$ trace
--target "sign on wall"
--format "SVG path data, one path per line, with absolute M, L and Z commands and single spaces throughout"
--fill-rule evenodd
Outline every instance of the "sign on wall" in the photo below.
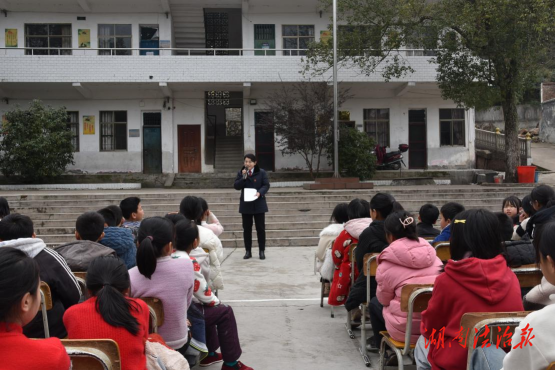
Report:
M 8 47 L 17 47 L 18 45 L 17 29 L 5 29 L 5 46 Z
M 95 133 L 95 116 L 83 116 L 83 134 L 86 135 L 94 135 Z
M 78 38 L 79 48 L 89 48 L 91 47 L 90 42 L 90 29 L 78 29 Z
M 129 129 L 129 137 L 140 137 L 140 130 L 138 129 Z

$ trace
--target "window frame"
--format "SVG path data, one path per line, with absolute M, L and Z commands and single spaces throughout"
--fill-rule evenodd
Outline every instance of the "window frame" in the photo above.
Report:
M 440 147 L 466 147 L 466 115 L 463 108 L 441 108 L 438 110 L 439 124 L 439 131 Z M 463 119 L 452 118 L 448 119 L 441 119 L 441 111 L 450 109 L 450 111 L 459 110 L 463 111 Z M 462 130 L 463 144 L 454 144 L 454 126 L 453 126 L 455 122 L 462 122 Z M 449 122 L 450 124 L 450 144 L 442 144 L 442 123 Z
M 313 39 L 310 41 L 315 42 L 316 36 L 315 25 L 311 24 L 282 24 L 281 31 L 281 39 L 282 43 L 283 55 L 288 56 L 305 56 L 306 52 L 300 50 L 288 49 L 285 46 L 285 39 L 296 39 L 297 43 L 296 49 L 300 49 L 299 44 L 301 38 L 306 39 Z M 312 27 L 313 35 L 311 36 L 299 36 L 299 26 Z M 297 27 L 297 36 L 288 36 L 284 35 L 284 27 L 291 27 L 293 26 Z
M 382 146 L 379 141 L 379 136 L 378 123 L 384 124 L 387 123 L 387 145 L 385 145 L 386 148 L 390 148 L 391 142 L 391 108 L 364 108 L 363 111 L 363 129 L 366 134 L 374 139 L 376 145 Z M 381 110 L 388 110 L 388 120 L 378 118 L 379 114 L 376 114 L 376 118 L 372 120 L 373 119 L 366 119 L 365 116 L 366 111 L 371 111 L 373 110 L 377 111 L 377 113 Z M 367 129 L 367 124 L 375 124 L 375 130 L 376 136 L 370 135 Z
M 117 38 L 130 38 L 130 48 L 133 48 L 133 24 L 123 23 L 99 23 L 97 26 L 97 30 L 98 48 L 103 50 L 98 50 L 98 55 L 121 56 L 133 56 L 133 50 L 121 50 L 122 53 L 118 53 L 117 49 L 123 49 L 117 47 Z M 101 26 L 106 26 L 108 25 L 113 26 L 113 35 L 107 36 L 101 35 L 99 34 Z M 116 34 L 116 26 L 130 26 L 130 31 L 131 31 L 129 35 L 120 35 Z M 101 48 L 101 39 L 113 39 L 114 48 Z M 109 54 L 103 54 L 103 52 L 109 52 Z M 140 40 L 140 33 L 139 38 Z
M 104 111 L 99 111 L 99 152 L 127 152 L 129 143 L 128 142 L 128 123 L 129 119 L 127 110 L 108 110 Z M 113 137 L 113 146 L 115 147 L 116 144 L 115 139 L 116 135 L 115 125 L 125 125 L 125 137 L 126 149 L 103 149 L 103 137 Z M 126 122 L 115 122 L 115 112 L 125 112 L 126 116 Z M 112 125 L 113 129 L 112 128 L 113 135 L 103 135 L 103 125 Z M 112 115 L 111 122 L 102 122 L 103 113 L 108 113 L 109 111 Z
M 80 120 L 79 111 L 67 111 L 68 116 L 68 120 L 67 124 L 70 129 L 72 133 L 72 139 L 74 138 L 75 139 L 74 152 L 79 152 L 80 150 L 80 134 L 79 130 L 80 124 Z M 72 122 L 70 119 L 70 114 L 75 114 L 77 118 L 76 122 Z M 71 130 L 71 129 L 72 124 L 76 126 L 76 131 L 75 129 L 76 134 L 73 134 L 73 130 Z
M 73 27 L 72 23 L 24 23 L 24 42 L 25 48 L 31 48 L 29 49 L 25 49 L 25 55 L 72 55 L 72 50 L 64 50 L 63 47 L 51 47 L 56 50 L 57 50 L 58 54 L 51 54 L 50 38 L 53 37 L 65 38 L 69 38 L 70 42 L 69 43 L 71 49 L 73 46 Z M 68 35 L 50 35 L 50 27 L 51 25 L 66 26 L 70 26 L 70 31 Z M 43 25 L 47 26 L 47 35 L 29 35 L 27 27 L 35 25 Z M 47 41 L 47 49 L 43 49 L 40 47 L 33 48 L 32 46 L 28 46 L 28 38 L 45 38 Z M 46 54 L 35 54 L 35 49 L 41 51 L 46 51 Z

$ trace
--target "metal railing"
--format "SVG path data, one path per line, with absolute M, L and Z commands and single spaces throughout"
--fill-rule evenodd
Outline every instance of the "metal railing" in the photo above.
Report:
M 484 149 L 500 153 L 505 153 L 505 135 L 500 133 L 499 129 L 495 132 L 488 131 L 479 129 L 475 129 L 476 135 L 475 145 L 477 149 Z M 519 148 L 521 160 L 524 161 L 532 158 L 531 149 L 531 139 L 528 135 L 526 138 L 519 137 Z

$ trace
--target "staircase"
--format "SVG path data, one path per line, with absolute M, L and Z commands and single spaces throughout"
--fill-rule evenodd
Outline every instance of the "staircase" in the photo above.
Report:
M 476 208 L 484 208 L 494 211 L 500 211 L 503 198 L 514 194 L 521 198 L 530 193 L 532 187 L 517 187 L 443 186 L 422 186 L 420 187 L 382 187 L 371 190 L 336 190 L 308 191 L 297 188 L 282 189 L 278 188 L 271 189 L 267 196 L 267 200 L 270 211 L 266 216 L 267 246 L 310 247 L 317 247 L 320 231 L 329 224 L 330 216 L 335 205 L 341 202 L 348 202 L 356 197 L 368 200 L 379 191 L 391 193 L 407 210 L 416 215 L 422 204 L 431 203 L 439 207 L 450 201 L 461 202 L 467 209 Z M 133 192 L 125 191 L 92 191 L 86 194 L 82 192 L 59 192 L 49 194 L 32 192 L 5 195 L 13 211 L 27 215 L 33 220 L 36 234 L 50 246 L 74 241 L 74 228 L 77 217 L 86 211 L 97 210 L 111 204 L 118 204 L 124 198 L 130 196 L 140 196 L 146 216 L 162 216 L 169 212 L 178 210 L 181 199 L 187 195 L 201 196 L 206 199 L 211 209 L 226 229 L 220 237 L 224 247 L 243 247 L 241 216 L 238 212 L 239 192 L 229 188 L 225 190 L 209 191 L 145 189 Z
M 202 6 L 194 6 L 178 4 L 174 4 L 171 0 L 170 4 L 173 26 L 173 35 L 176 48 L 206 48 L 205 38 L 204 13 Z M 191 55 L 206 55 L 205 51 L 198 51 L 196 52 L 192 52 Z M 177 51 L 176 55 L 190 55 L 185 51 Z
M 225 172 L 236 173 L 241 167 L 243 160 L 244 153 L 243 150 L 243 136 L 228 136 L 226 137 L 217 137 L 216 140 L 215 167 L 214 166 L 216 172 Z

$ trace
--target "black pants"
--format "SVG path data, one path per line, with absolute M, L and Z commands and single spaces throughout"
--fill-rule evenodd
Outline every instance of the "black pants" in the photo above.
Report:
M 264 251 L 265 249 L 266 236 L 265 227 L 265 213 L 260 213 L 258 214 L 242 214 L 242 222 L 244 238 L 244 242 L 246 251 L 251 251 L 252 245 L 252 235 L 253 217 L 256 228 L 258 243 L 259 247 L 259 251 Z
M 373 297 L 371 300 L 369 309 L 372 328 L 373 329 L 375 344 L 378 349 L 381 343 L 382 337 L 380 333 L 382 331 L 386 331 L 386 327 L 385 322 L 383 315 L 383 305 L 378 301 L 377 297 Z

